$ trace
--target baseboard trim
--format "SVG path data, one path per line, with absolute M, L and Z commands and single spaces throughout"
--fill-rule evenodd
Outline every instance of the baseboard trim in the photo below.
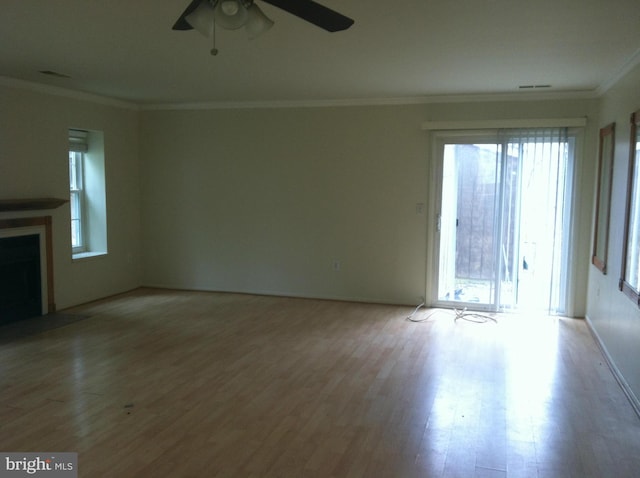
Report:
M 585 317 L 589 329 L 594 339 L 601 351 L 609 368 L 626 396 L 638 417 L 640 418 L 640 401 L 631 388 L 618 368 L 607 349 L 588 316 Z
M 286 298 L 333 301 L 385 305 L 415 307 L 416 304 L 403 301 L 388 299 L 376 299 L 364 297 L 303 294 L 273 290 L 255 289 L 239 290 L 220 288 L 216 288 L 155 283 L 144 283 L 140 288 L 163 289 L 181 291 L 209 292 L 216 293 L 242 294 Z

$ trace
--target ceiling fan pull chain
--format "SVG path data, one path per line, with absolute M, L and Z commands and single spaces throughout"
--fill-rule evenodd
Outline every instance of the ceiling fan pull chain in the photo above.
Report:
M 215 20 L 213 23 L 212 39 L 213 37 L 213 47 L 210 51 L 210 53 L 212 56 L 216 56 L 218 54 L 218 50 L 216 47 L 216 29 Z

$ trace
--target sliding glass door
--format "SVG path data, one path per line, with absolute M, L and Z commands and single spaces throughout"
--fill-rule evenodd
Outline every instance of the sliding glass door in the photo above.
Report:
M 466 307 L 481 310 L 532 309 L 560 313 L 565 311 L 568 251 L 570 179 L 575 138 L 567 134 L 567 129 L 540 129 L 441 135 L 437 140 L 440 184 L 437 225 L 437 303 L 442 306 Z

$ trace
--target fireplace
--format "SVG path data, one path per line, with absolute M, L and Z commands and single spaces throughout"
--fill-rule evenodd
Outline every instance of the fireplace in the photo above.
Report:
M 0 325 L 10 322 L 55 312 L 53 281 L 53 270 L 51 216 L 9 219 L 0 219 Z
M 36 234 L 0 238 L 0 324 L 42 315 L 42 289 L 40 247 L 40 236 Z

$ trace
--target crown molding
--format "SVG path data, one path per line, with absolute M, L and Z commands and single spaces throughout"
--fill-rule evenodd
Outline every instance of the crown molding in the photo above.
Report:
M 284 100 L 262 101 L 218 101 L 175 103 L 146 104 L 140 105 L 140 110 L 205 110 L 228 109 L 266 109 L 289 108 L 308 108 L 331 107 L 358 106 L 385 105 L 400 105 L 422 103 L 422 98 L 406 97 L 399 97 L 397 98 L 338 99 L 306 100 Z
M 556 100 L 594 99 L 599 96 L 597 90 L 528 92 L 491 93 L 448 95 L 436 95 L 392 97 L 337 99 L 297 100 L 243 101 L 214 101 L 192 102 L 158 103 L 136 103 L 60 87 L 0 76 L 0 86 L 22 89 L 110 106 L 138 111 L 204 110 L 255 109 L 312 108 L 368 106 L 391 106 L 454 103 L 539 101 Z M 615 77 L 620 78 L 635 65 L 631 65 Z
M 218 101 L 175 103 L 143 104 L 139 105 L 140 110 L 147 111 L 172 110 L 205 110 L 301 108 L 364 106 L 390 106 L 447 103 L 492 102 L 561 100 L 574 99 L 595 99 L 598 95 L 592 90 L 578 91 L 541 92 L 532 93 L 528 92 L 477 94 L 443 95 L 402 97 L 347 99 L 307 100 L 255 101 Z
M 588 122 L 588 117 L 578 117 L 574 118 L 554 118 L 544 119 L 540 118 L 528 119 L 511 119 L 489 120 L 446 121 L 427 121 L 422 123 L 421 129 L 430 131 L 447 130 L 469 130 L 492 129 L 531 128 L 542 128 L 585 127 Z
M 139 106 L 135 103 L 125 101 L 94 94 L 82 92 L 76 90 L 17 79 L 13 78 L 0 76 L 0 86 L 4 86 L 12 88 L 28 90 L 40 93 L 69 98 L 104 105 L 133 110 L 140 110 Z
M 600 85 L 596 90 L 597 95 L 601 96 L 604 94 L 623 78 L 627 74 L 633 69 L 640 64 L 640 48 L 638 48 L 616 72 L 616 73 Z

